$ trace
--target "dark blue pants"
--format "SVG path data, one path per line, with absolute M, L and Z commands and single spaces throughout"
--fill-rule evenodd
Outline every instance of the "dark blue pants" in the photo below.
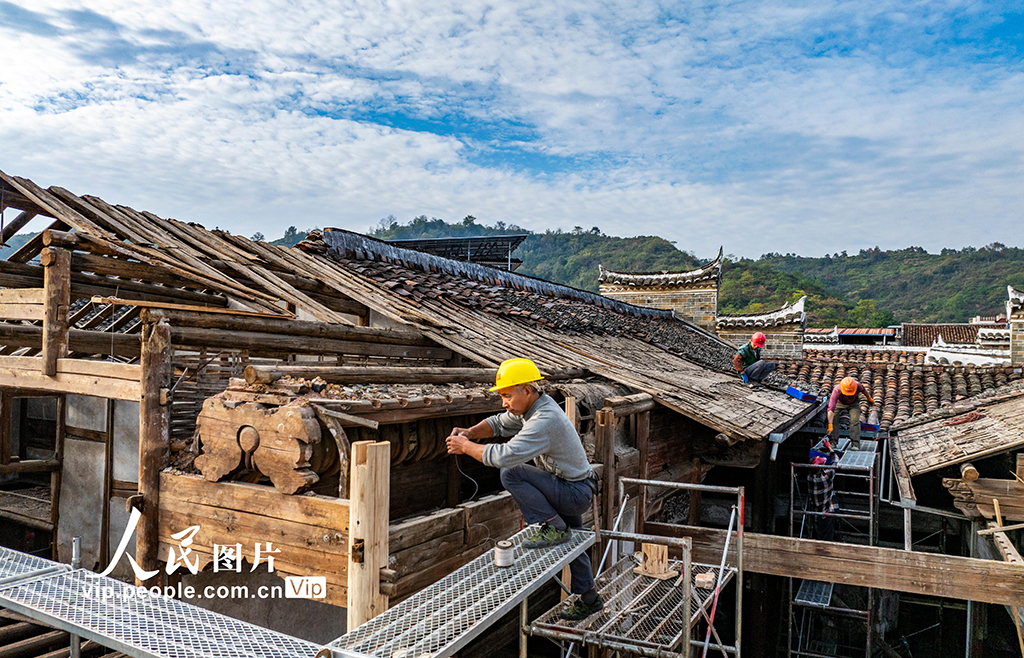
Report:
M 769 376 L 776 368 L 776 364 L 772 362 L 767 362 L 761 359 L 746 367 L 744 371 L 747 375 L 749 380 L 758 382 Z
M 532 465 L 522 465 L 511 468 L 500 469 L 500 478 L 503 485 L 515 500 L 528 524 L 539 524 L 558 516 L 571 528 L 583 528 L 582 515 L 590 506 L 593 493 L 587 481 L 569 482 Z M 570 564 L 572 593 L 583 594 L 594 587 L 594 578 L 588 552 L 584 552 Z

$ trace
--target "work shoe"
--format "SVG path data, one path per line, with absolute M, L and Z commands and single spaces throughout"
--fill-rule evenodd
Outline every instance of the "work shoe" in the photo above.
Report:
M 523 547 L 528 549 L 545 548 L 561 544 L 567 542 L 571 537 L 571 533 L 570 529 L 560 530 L 545 522 L 536 532 L 526 537 L 523 543 Z
M 578 621 L 584 619 L 597 612 L 603 609 L 603 601 L 599 595 L 592 605 L 587 605 L 580 596 L 577 596 L 573 602 L 564 610 L 560 614 L 560 618 L 571 621 Z

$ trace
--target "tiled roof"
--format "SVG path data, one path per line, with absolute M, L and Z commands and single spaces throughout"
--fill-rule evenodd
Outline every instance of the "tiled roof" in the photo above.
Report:
M 903 346 L 924 347 L 930 347 L 940 335 L 948 343 L 972 343 L 977 339 L 978 326 L 969 324 L 915 324 L 903 323 L 902 328 L 902 342 Z
M 749 315 L 718 315 L 717 322 L 719 329 L 728 328 L 748 328 L 769 327 L 804 322 L 806 318 L 804 307 L 807 296 L 803 296 L 796 302 L 792 304 L 786 304 L 780 309 L 769 313 Z
M 887 431 L 896 421 L 905 420 L 920 413 L 931 412 L 963 399 L 989 392 L 1010 382 L 1021 379 L 1021 369 L 1007 366 L 981 367 L 977 366 L 927 365 L 925 351 L 889 350 L 818 350 L 806 349 L 801 360 L 787 359 L 779 360 L 779 372 L 801 383 L 814 385 L 829 391 L 845 376 L 857 377 L 876 401 L 873 409 L 863 400 L 861 406 L 866 419 L 872 410 L 876 412 L 882 429 Z
M 720 279 L 723 253 L 721 247 L 718 256 L 711 262 L 694 270 L 674 272 L 618 272 L 605 269 L 599 264 L 599 283 L 610 285 L 633 287 L 681 287 L 717 283 Z
M 866 335 L 889 336 L 895 336 L 896 330 L 892 328 L 841 328 L 835 327 L 833 328 L 807 328 L 804 333 L 811 334 L 830 334 L 834 332 L 838 335 Z
M 814 406 L 795 400 L 772 387 L 786 384 L 781 377 L 754 393 L 733 374 L 730 361 L 736 349 L 710 333 L 672 317 L 670 312 L 653 312 L 588 293 L 511 273 L 400 249 L 348 231 L 325 230 L 322 242 L 299 244 L 304 250 L 324 254 L 344 278 L 353 298 L 394 321 L 412 324 L 433 340 L 478 363 L 492 367 L 512 356 L 524 356 L 537 362 L 542 371 L 571 365 L 650 394 L 660 403 L 713 429 L 744 439 L 761 439 L 811 412 Z
M 978 333 L 977 341 L 979 344 L 986 343 L 1004 343 L 1009 345 L 1010 337 L 1010 330 L 1007 328 L 980 327 Z

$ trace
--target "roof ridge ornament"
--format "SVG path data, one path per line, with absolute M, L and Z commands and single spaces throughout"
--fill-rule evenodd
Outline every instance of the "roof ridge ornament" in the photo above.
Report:
M 693 270 L 623 272 L 606 269 L 599 263 L 599 283 L 610 285 L 615 285 L 635 287 L 663 287 L 680 286 L 714 282 L 720 281 L 724 247 L 720 247 L 719 254 L 711 261 Z
M 730 315 L 719 315 L 717 322 L 719 328 L 758 327 L 768 327 L 796 323 L 804 323 L 806 319 L 805 306 L 807 296 L 805 295 L 793 303 L 785 303 L 780 309 L 766 313 L 756 314 Z

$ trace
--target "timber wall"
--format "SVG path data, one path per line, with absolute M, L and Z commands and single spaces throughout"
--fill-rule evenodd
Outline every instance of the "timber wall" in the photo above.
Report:
M 243 569 L 250 570 L 257 541 L 265 547 L 269 541 L 281 553 L 274 553 L 274 572 L 284 575 L 325 577 L 328 583 L 325 602 L 344 607 L 347 602 L 349 500 L 317 495 L 294 496 L 279 493 L 273 487 L 233 482 L 211 483 L 198 476 L 162 473 L 160 477 L 159 538 L 159 555 L 161 560 L 167 561 L 172 549 L 180 555 L 180 541 L 171 536 L 193 526 L 200 526 L 192 539 L 190 559 L 198 559 L 200 570 L 212 569 L 214 545 L 234 546 L 238 543 L 249 562 Z

